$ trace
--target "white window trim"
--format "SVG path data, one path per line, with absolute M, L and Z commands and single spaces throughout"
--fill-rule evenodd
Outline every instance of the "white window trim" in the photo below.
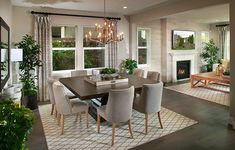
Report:
M 59 50 L 57 51 L 61 50 L 65 51 L 66 50 L 76 50 L 76 47 L 72 47 L 60 48 L 56 47 L 58 48 L 52 48 L 52 50 Z
M 52 74 L 55 73 L 57 73 L 68 72 L 76 69 L 76 67 L 77 63 L 76 65 L 77 53 L 76 55 L 77 51 L 76 52 L 77 48 L 77 31 L 78 29 L 76 25 L 72 25 L 62 24 L 58 25 L 54 24 L 51 27 L 51 38 L 50 36 L 51 40 L 51 65 L 52 63 L 51 70 Z M 53 48 L 52 41 L 52 28 L 55 27 L 65 27 L 63 26 L 70 27 L 74 27 L 75 29 L 75 47 L 72 47 L 58 48 L 59 47 Z M 75 62 L 75 67 L 74 69 L 62 70 L 53 70 L 53 50 L 74 50 L 75 52 L 75 60 L 74 64 Z
M 151 66 L 151 28 L 137 27 L 137 46 L 136 50 L 137 48 L 136 55 L 137 57 L 136 58 L 138 67 L 147 67 Z M 147 46 L 143 46 L 145 47 L 141 46 L 139 48 L 138 44 L 139 46 L 138 35 L 138 31 L 141 30 L 149 30 L 149 35 L 147 37 Z M 138 54 L 140 48 L 147 48 L 147 63 L 145 64 L 139 64 L 138 59 L 139 61 L 138 56 L 139 58 L 139 52 Z

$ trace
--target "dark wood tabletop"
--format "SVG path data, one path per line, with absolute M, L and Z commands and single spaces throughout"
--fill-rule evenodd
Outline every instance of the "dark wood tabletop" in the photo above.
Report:
M 132 75 L 127 75 L 126 77 L 128 78 L 128 82 L 124 83 L 119 83 L 108 85 L 96 86 L 84 80 L 84 77 L 75 77 L 61 78 L 58 80 L 74 94 L 79 98 L 82 100 L 88 100 L 88 99 L 100 97 L 107 96 L 111 88 L 112 89 L 116 89 L 127 88 L 133 85 L 135 87 L 135 91 L 140 91 L 144 83 L 145 84 L 152 84 L 157 82 L 155 81 L 144 78 L 139 77 Z

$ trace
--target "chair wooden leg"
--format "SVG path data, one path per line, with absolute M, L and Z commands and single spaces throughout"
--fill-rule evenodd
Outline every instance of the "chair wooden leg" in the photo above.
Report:
M 62 115 L 61 116 L 61 135 L 65 134 L 64 133 L 64 117 L 66 116 Z
M 116 127 L 115 123 L 112 123 L 112 147 L 114 144 L 115 132 L 115 125 Z
M 77 122 L 79 114 L 78 112 L 76 115 L 75 123 L 76 122 Z
M 131 137 L 132 139 L 133 137 L 133 135 L 131 125 L 131 120 L 128 120 L 128 124 L 129 130 Z
M 54 104 L 52 104 L 51 115 L 53 115 L 54 109 Z
M 86 111 L 86 128 L 88 128 L 88 111 Z
M 145 132 L 147 135 L 148 131 L 148 114 L 146 112 L 145 117 Z
M 82 121 L 82 113 L 79 113 L 80 124 Z
M 58 114 L 57 118 L 58 116 L 57 120 L 58 118 L 58 124 L 60 127 L 61 119 L 61 114 Z
M 160 112 L 158 112 L 158 118 L 160 125 L 161 129 L 163 129 L 163 127 L 160 116 Z
M 97 130 L 99 134 L 100 132 L 100 116 L 97 112 Z
M 57 119 L 57 115 L 58 113 L 56 107 L 57 106 L 54 106 L 55 112 L 55 116 Z

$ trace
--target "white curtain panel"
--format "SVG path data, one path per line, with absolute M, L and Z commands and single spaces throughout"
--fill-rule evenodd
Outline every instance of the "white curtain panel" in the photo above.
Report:
M 224 26 L 226 27 L 218 27 L 219 35 L 219 45 L 221 56 L 224 59 L 229 59 L 230 57 L 230 27 L 228 26 Z
M 226 31 L 225 36 L 225 46 L 224 50 L 225 48 L 224 54 L 224 58 L 228 60 L 230 60 L 230 31 Z
M 41 15 L 35 15 L 34 18 L 34 38 L 38 43 L 39 44 L 41 49 L 41 53 L 39 57 L 39 59 L 43 62 L 41 67 L 37 70 L 38 80 L 37 84 L 38 86 L 38 100 L 40 101 L 44 101 L 48 100 L 49 96 L 48 97 L 47 83 L 47 79 L 50 75 L 51 76 L 52 71 L 51 56 L 51 22 L 49 16 Z

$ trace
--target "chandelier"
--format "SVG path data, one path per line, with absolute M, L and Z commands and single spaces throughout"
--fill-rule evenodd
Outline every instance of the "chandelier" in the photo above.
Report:
M 88 36 L 87 34 L 85 35 L 86 41 L 91 41 L 96 42 L 102 44 L 107 44 L 113 42 L 118 42 L 123 40 L 123 32 L 122 32 L 118 34 L 117 31 L 117 21 L 106 18 L 106 5 L 105 0 L 104 1 L 104 22 L 103 26 L 99 25 L 100 24 L 95 24 L 95 32 L 97 33 L 97 37 L 92 37 L 92 33 L 90 30 Z

